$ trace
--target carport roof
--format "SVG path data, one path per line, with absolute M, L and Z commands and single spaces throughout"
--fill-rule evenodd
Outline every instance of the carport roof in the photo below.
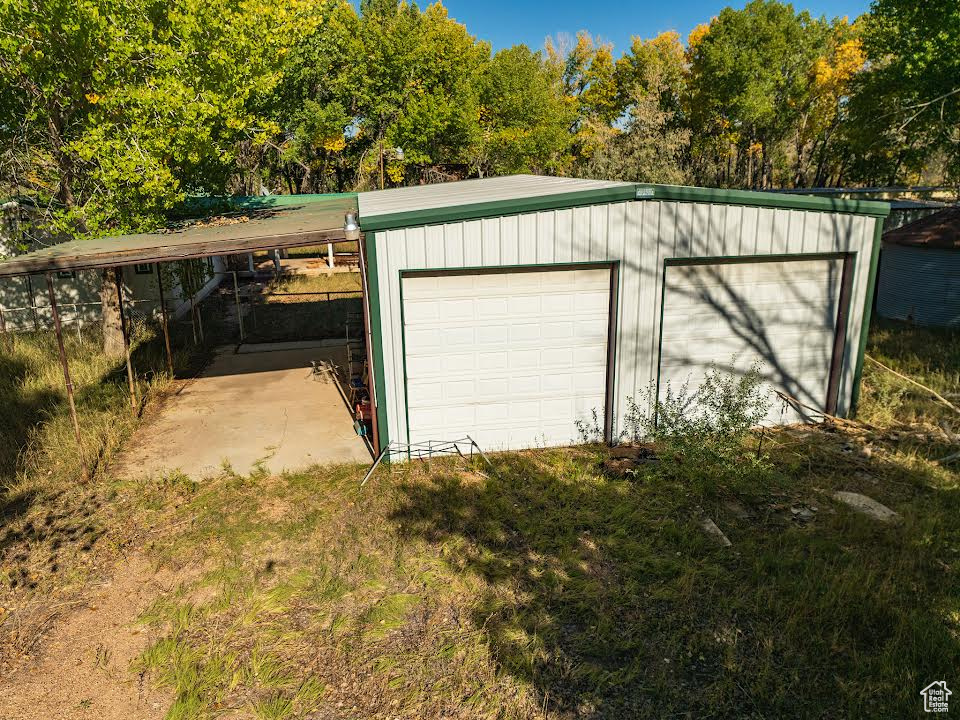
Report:
M 260 249 L 289 247 L 344 240 L 344 214 L 357 211 L 356 193 L 327 195 L 270 196 L 238 199 L 230 202 L 230 214 L 212 221 L 197 221 L 174 229 L 90 240 L 73 240 L 0 261 L 0 277 L 61 270 L 74 270 L 166 261 L 242 253 Z M 216 207 L 217 201 L 194 200 L 195 209 L 202 210 L 204 205 Z

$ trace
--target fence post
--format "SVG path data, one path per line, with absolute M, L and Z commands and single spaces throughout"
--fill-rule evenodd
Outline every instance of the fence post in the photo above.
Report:
M 74 388 L 71 379 L 63 338 L 52 275 L 47 273 L 46 278 L 54 327 L 65 384 L 71 417 L 81 462 L 84 480 L 89 480 L 89 475 L 82 443 L 74 397 Z

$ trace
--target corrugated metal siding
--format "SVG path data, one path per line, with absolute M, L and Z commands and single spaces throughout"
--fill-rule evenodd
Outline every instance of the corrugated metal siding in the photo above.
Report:
M 564 209 L 376 233 L 385 377 L 391 438 L 406 439 L 400 284 L 401 270 L 489 267 L 519 264 L 558 264 L 580 262 L 619 262 L 619 297 L 614 387 L 614 432 L 627 407 L 627 397 L 640 397 L 657 375 L 664 260 L 679 258 L 858 252 L 838 411 L 842 414 L 848 411 L 851 394 L 855 354 L 857 350 L 876 218 L 795 210 L 658 201 L 640 201 Z
M 960 252 L 951 250 L 910 247 L 884 243 L 881 254 L 877 295 L 877 312 L 882 317 L 901 320 L 909 320 L 919 325 L 951 327 L 960 327 Z
M 469 180 L 420 186 L 407 187 L 361 193 L 358 198 L 359 210 L 362 219 L 370 219 L 380 215 L 404 212 L 451 207 L 480 203 L 513 200 L 518 198 L 537 197 L 625 186 L 630 187 L 633 183 L 526 175 L 510 176 Z

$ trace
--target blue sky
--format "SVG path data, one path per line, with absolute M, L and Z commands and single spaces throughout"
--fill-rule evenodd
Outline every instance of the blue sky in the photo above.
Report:
M 490 41 L 495 50 L 522 42 L 534 49 L 542 47 L 544 38 L 562 33 L 573 35 L 582 29 L 613 43 L 618 54 L 628 49 L 632 35 L 648 38 L 667 30 L 677 30 L 684 38 L 696 24 L 707 21 L 726 6 L 742 7 L 746 1 L 735 2 L 715 0 L 676 0 L 603 2 L 599 0 L 556 0 L 544 1 L 506 0 L 443 0 L 451 16 L 466 25 L 469 31 L 480 39 Z M 816 16 L 825 15 L 830 18 L 844 15 L 854 18 L 868 9 L 870 0 L 802 0 L 793 3 L 796 10 L 806 9 Z M 431 0 L 420 0 L 419 5 L 424 8 Z

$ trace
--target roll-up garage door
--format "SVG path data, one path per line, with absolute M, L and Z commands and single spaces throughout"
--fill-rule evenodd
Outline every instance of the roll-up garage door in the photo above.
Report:
M 402 278 L 406 388 L 410 443 L 450 440 L 470 435 L 485 449 L 508 449 L 569 444 L 577 435 L 575 420 L 589 418 L 595 409 L 603 426 L 607 370 L 611 272 L 609 267 L 600 268 L 414 275 Z
M 686 381 L 690 390 L 698 388 L 712 362 L 718 368 L 738 375 L 748 371 L 753 363 L 758 361 L 771 405 L 766 418 L 768 423 L 790 423 L 805 419 L 777 399 L 773 391 L 778 389 L 819 410 L 827 409 L 844 263 L 842 258 L 765 262 L 736 262 L 712 264 L 667 266 L 660 357 L 660 397 L 664 398 L 668 384 L 675 393 Z

